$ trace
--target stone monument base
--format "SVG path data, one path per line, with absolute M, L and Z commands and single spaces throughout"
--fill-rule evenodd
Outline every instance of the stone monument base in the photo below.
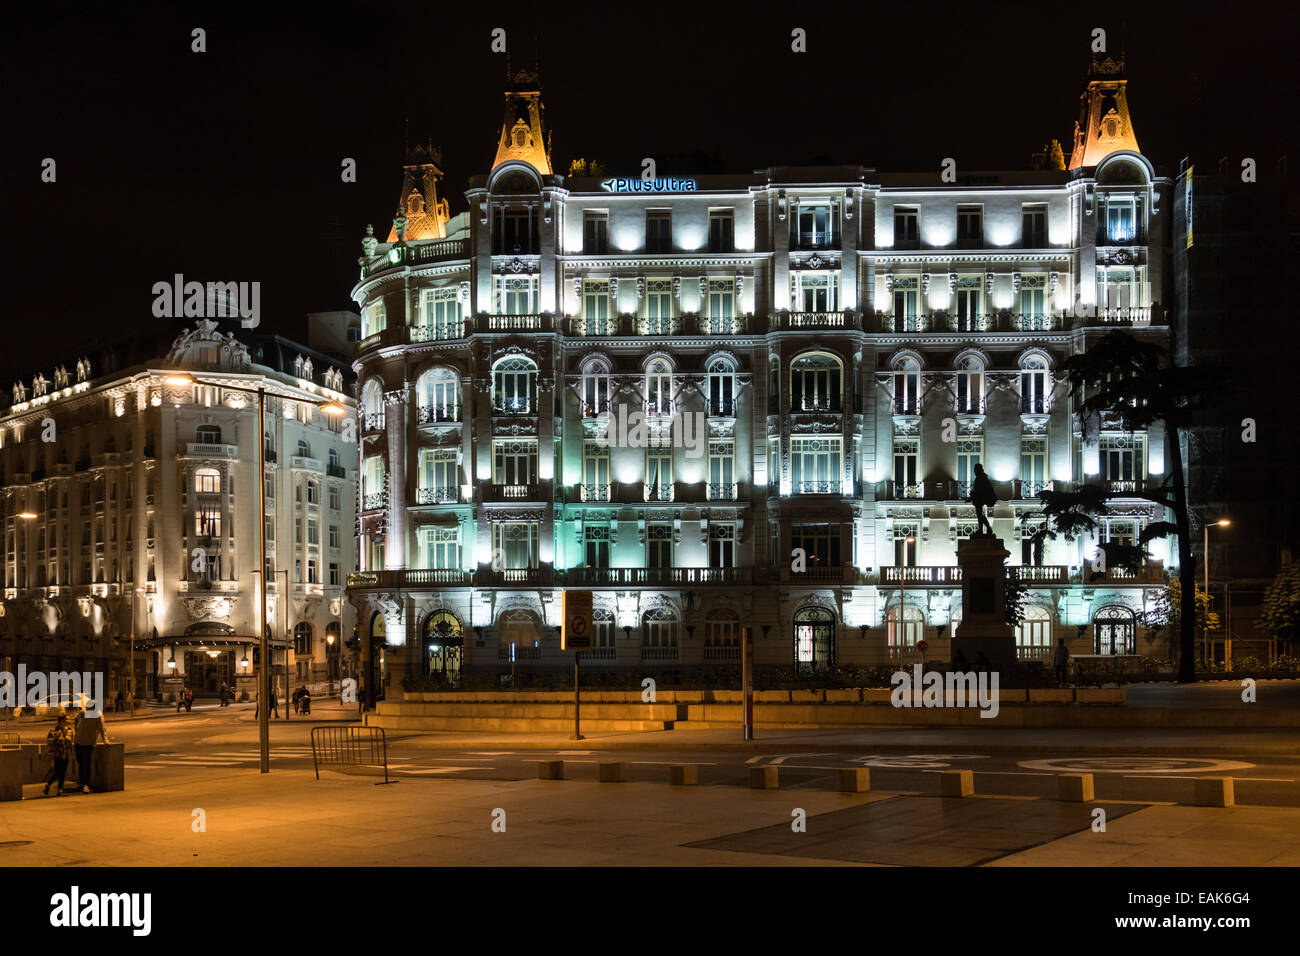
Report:
M 1017 665 L 1017 658 L 1014 635 L 1010 634 L 986 634 L 980 635 L 954 637 L 951 642 L 951 653 L 954 660 L 959 651 L 964 655 L 967 669 L 974 670 L 978 656 L 981 652 L 989 663 L 989 669 L 1007 673 Z

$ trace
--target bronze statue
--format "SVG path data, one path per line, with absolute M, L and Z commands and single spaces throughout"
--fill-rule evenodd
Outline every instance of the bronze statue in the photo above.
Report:
M 996 493 L 982 465 L 977 463 L 974 467 L 975 477 L 971 487 L 971 495 L 968 500 L 975 508 L 979 526 L 979 533 L 992 535 L 993 531 L 990 523 L 985 513 L 985 508 L 992 508 L 998 500 Z

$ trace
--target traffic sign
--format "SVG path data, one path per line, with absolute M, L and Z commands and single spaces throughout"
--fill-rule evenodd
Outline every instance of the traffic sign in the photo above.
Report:
M 566 590 L 562 594 L 562 607 L 563 623 L 561 629 L 561 650 L 589 650 L 594 646 L 593 599 L 593 592 L 589 590 Z

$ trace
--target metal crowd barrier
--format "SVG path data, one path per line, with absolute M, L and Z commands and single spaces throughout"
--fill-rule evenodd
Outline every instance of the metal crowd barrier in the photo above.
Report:
M 375 766 L 383 768 L 385 779 L 379 785 L 398 782 L 389 779 L 387 757 L 386 738 L 384 728 L 348 726 L 317 726 L 312 728 L 311 740 L 316 777 L 318 781 L 321 766 Z

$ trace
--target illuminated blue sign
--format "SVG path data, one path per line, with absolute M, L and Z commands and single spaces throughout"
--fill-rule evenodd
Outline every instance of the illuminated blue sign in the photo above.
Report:
M 603 180 L 600 185 L 606 191 L 621 193 L 678 192 L 692 192 L 697 190 L 696 180 L 692 179 L 670 178 L 648 180 L 636 178 L 618 178 Z

